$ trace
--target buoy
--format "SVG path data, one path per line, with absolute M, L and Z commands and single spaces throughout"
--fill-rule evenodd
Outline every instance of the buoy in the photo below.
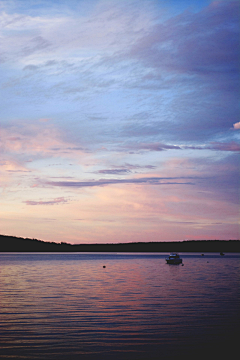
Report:
M 106 268 L 105 264 L 103 267 L 104 268 Z

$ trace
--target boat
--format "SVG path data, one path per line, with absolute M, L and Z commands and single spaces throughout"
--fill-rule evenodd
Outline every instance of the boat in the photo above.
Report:
M 170 264 L 177 265 L 182 263 L 182 259 L 180 257 L 177 253 L 171 253 L 168 258 L 166 258 L 167 265 L 168 264 Z

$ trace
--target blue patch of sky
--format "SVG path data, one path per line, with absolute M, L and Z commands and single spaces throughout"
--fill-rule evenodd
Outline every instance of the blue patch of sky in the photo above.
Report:
M 195 12 L 201 11 L 204 7 L 208 6 L 213 1 L 209 0 L 200 0 L 202 1 L 196 0 L 156 0 L 155 3 L 160 9 L 165 8 L 169 9 L 170 10 L 172 15 L 174 16 L 181 13 L 186 9 Z
M 0 9 L 6 10 L 10 13 L 29 14 L 27 15 L 34 16 L 47 15 L 52 16 L 50 15 L 58 14 L 67 15 L 77 11 L 80 15 L 85 16 L 89 14 L 92 10 L 93 6 L 95 6 L 98 2 L 98 0 L 16 0 L 10 1 L 2 1 Z

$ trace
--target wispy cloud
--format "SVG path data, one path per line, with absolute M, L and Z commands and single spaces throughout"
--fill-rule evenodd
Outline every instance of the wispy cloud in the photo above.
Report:
M 132 172 L 128 169 L 103 169 L 98 171 L 97 172 L 97 173 L 102 174 L 120 175 L 124 175 L 130 172 Z
M 44 201 L 40 200 L 40 201 L 27 200 L 23 202 L 27 204 L 28 205 L 34 205 L 32 206 L 41 205 L 56 205 L 64 203 L 66 203 L 69 201 L 64 198 L 65 197 L 59 197 L 61 198 L 56 198 L 52 200 Z
M 145 165 L 133 164 L 125 163 L 124 165 L 120 166 L 112 165 L 111 168 L 107 169 L 102 169 L 95 172 L 95 173 L 99 174 L 120 175 L 125 175 L 133 172 L 146 171 L 152 170 L 156 168 L 156 166 L 152 165 Z
M 228 143 L 220 142 L 213 142 L 209 147 L 205 147 L 208 149 L 213 150 L 227 151 L 236 152 L 240 152 L 240 144 L 233 141 Z
M 226 151 L 239 152 L 240 150 L 240 145 L 234 141 L 230 141 L 232 142 L 211 142 L 211 143 L 199 146 L 197 145 L 175 145 L 159 143 L 134 143 L 126 145 L 125 144 L 125 149 L 139 151 L 156 151 L 177 150 L 182 150 L 186 149 L 197 150 L 207 150 L 222 151 Z
M 167 178 L 161 177 L 146 177 L 142 178 L 120 179 L 105 179 L 86 181 L 57 181 L 59 182 L 53 181 L 42 181 L 42 183 L 50 186 L 67 187 L 81 188 L 82 187 L 90 187 L 101 186 L 121 184 L 137 184 L 160 185 L 194 185 L 194 183 L 190 181 L 181 182 L 181 180 L 189 180 L 189 178 L 181 177 L 170 178 L 166 177 Z

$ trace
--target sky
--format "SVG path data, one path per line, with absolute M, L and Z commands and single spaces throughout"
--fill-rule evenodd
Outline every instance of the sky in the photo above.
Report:
M 109 243 L 151 241 L 169 241 L 193 239 L 239 239 L 239 159 L 240 143 L 239 88 L 239 1 L 170 0 L 0 0 L 0 233 L 49 241 L 75 243 Z

